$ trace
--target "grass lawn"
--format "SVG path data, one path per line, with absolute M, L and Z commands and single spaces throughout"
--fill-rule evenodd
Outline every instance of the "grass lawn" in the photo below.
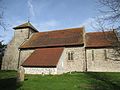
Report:
M 23 90 L 120 90 L 120 73 L 73 73 L 71 74 L 67 73 L 69 74 L 58 75 L 54 76 L 50 75 L 41 76 L 43 75 L 26 75 L 25 80 L 23 83 L 23 86 L 19 87 Z
M 38 75 L 26 75 L 25 77 L 25 81 L 21 83 L 23 84 L 20 86 L 16 85 L 15 81 L 16 76 L 16 72 L 12 71 L 0 71 L 0 90 L 16 90 L 14 89 L 21 90 L 120 90 L 120 73 L 73 73 L 69 74 L 69 73 L 61 75 L 54 75 L 56 76 L 50 75 L 44 75 L 46 76 Z M 7 88 L 8 87 L 10 88 Z
M 17 86 L 16 81 L 16 76 L 17 78 L 16 73 L 16 71 L 0 71 L 0 90 L 16 90 Z

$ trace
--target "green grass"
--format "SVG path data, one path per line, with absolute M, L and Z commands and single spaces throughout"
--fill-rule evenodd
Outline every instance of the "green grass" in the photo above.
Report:
M 46 76 L 38 75 L 25 75 L 25 80 L 26 81 L 22 82 L 21 86 L 17 84 L 16 86 L 16 72 L 14 71 L 0 71 L 0 90 L 32 90 L 120 90 L 120 73 L 94 73 L 90 72 L 86 73 L 76 73 L 76 72 L 69 74 L 69 73 L 61 75 L 44 75 Z
M 16 80 L 17 75 L 16 77 L 16 71 L 0 71 L 0 90 L 16 90 L 18 86 L 16 82 L 17 78 Z
M 16 71 L 4 71 L 0 70 L 0 79 L 3 79 L 12 78 L 16 77 Z
M 25 80 L 22 87 L 20 87 L 20 89 L 25 90 L 120 90 L 120 73 L 73 73 L 71 74 L 67 73 L 69 74 L 58 75 L 54 76 L 50 75 L 41 76 L 43 75 L 26 75 Z

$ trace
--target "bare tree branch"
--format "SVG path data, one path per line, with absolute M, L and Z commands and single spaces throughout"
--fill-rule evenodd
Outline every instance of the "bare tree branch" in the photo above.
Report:
M 101 18 L 98 17 L 98 20 L 96 20 L 97 25 L 96 26 L 98 29 L 104 32 L 106 30 L 110 30 L 108 31 L 112 30 L 116 35 L 116 38 L 118 39 L 114 40 L 113 45 L 113 49 L 114 49 L 113 53 L 114 57 L 116 57 L 120 56 L 120 0 L 98 0 L 100 5 L 101 5 L 101 8 L 99 9 L 100 13 L 101 13 L 105 16 Z M 113 40 L 112 38 L 108 38 L 108 40 Z
M 0 4 L 1 5 L 0 8 L 0 27 L 4 29 L 2 30 L 6 30 L 6 26 L 4 18 L 4 6 Z M 0 3 L 2 3 L 2 0 L 0 0 Z

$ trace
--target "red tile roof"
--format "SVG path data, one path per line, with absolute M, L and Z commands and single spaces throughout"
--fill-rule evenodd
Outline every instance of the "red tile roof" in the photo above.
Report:
M 45 66 L 49 67 L 53 66 L 57 66 L 57 64 L 63 51 L 63 48 L 44 48 L 40 49 L 36 49 L 26 60 L 22 65 L 23 66 L 42 66 L 47 67 Z
M 72 28 L 70 29 L 60 30 L 45 32 L 41 32 L 33 34 L 31 38 L 23 44 L 19 47 L 21 48 L 36 48 L 43 47 L 56 46 L 60 46 L 75 45 L 79 45 L 83 44 L 83 28 Z
M 117 40 L 115 33 L 112 31 L 108 31 L 106 32 L 94 32 L 86 33 L 85 38 L 86 38 L 85 41 L 85 45 L 86 43 L 85 47 L 107 47 L 112 46 L 115 40 Z

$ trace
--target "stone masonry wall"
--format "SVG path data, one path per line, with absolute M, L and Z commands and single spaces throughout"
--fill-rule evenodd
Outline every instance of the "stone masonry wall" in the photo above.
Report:
M 20 65 L 32 54 L 34 50 L 33 49 L 31 50 L 21 50 L 20 57 L 20 61 L 19 65 Z
M 84 64 L 85 56 L 84 58 L 85 54 L 85 50 L 84 47 L 72 47 L 70 48 L 64 48 L 63 52 L 58 63 L 57 68 L 57 74 L 60 74 L 68 72 L 77 71 L 83 71 L 84 69 Z M 73 60 L 68 60 L 68 54 L 69 52 L 73 52 L 74 53 L 73 56 Z
M 9 70 L 13 68 L 16 68 L 15 65 L 14 66 L 13 64 L 15 64 L 11 62 L 13 62 L 13 56 L 14 58 L 13 52 L 15 51 L 14 46 L 14 37 L 11 42 L 7 45 L 7 50 L 6 48 L 5 52 L 2 62 L 2 68 L 0 69 L 5 70 Z M 12 66 L 10 65 L 13 65 L 13 66 Z
M 13 39 L 12 40 L 8 45 L 4 56 L 3 59 L 2 66 L 2 70 L 17 70 L 18 65 L 19 51 L 19 47 L 28 37 L 28 30 L 30 29 L 27 28 L 25 29 L 19 29 L 15 30 Z
M 115 57 L 113 55 L 113 49 L 107 49 L 104 48 L 100 49 L 88 49 L 86 50 L 87 62 L 87 71 L 100 72 L 120 72 L 120 61 L 119 60 L 115 60 Z
M 55 68 L 46 68 L 36 67 L 38 68 L 34 67 L 36 68 L 32 67 L 24 67 L 25 71 L 25 74 L 57 74 L 57 69 Z

